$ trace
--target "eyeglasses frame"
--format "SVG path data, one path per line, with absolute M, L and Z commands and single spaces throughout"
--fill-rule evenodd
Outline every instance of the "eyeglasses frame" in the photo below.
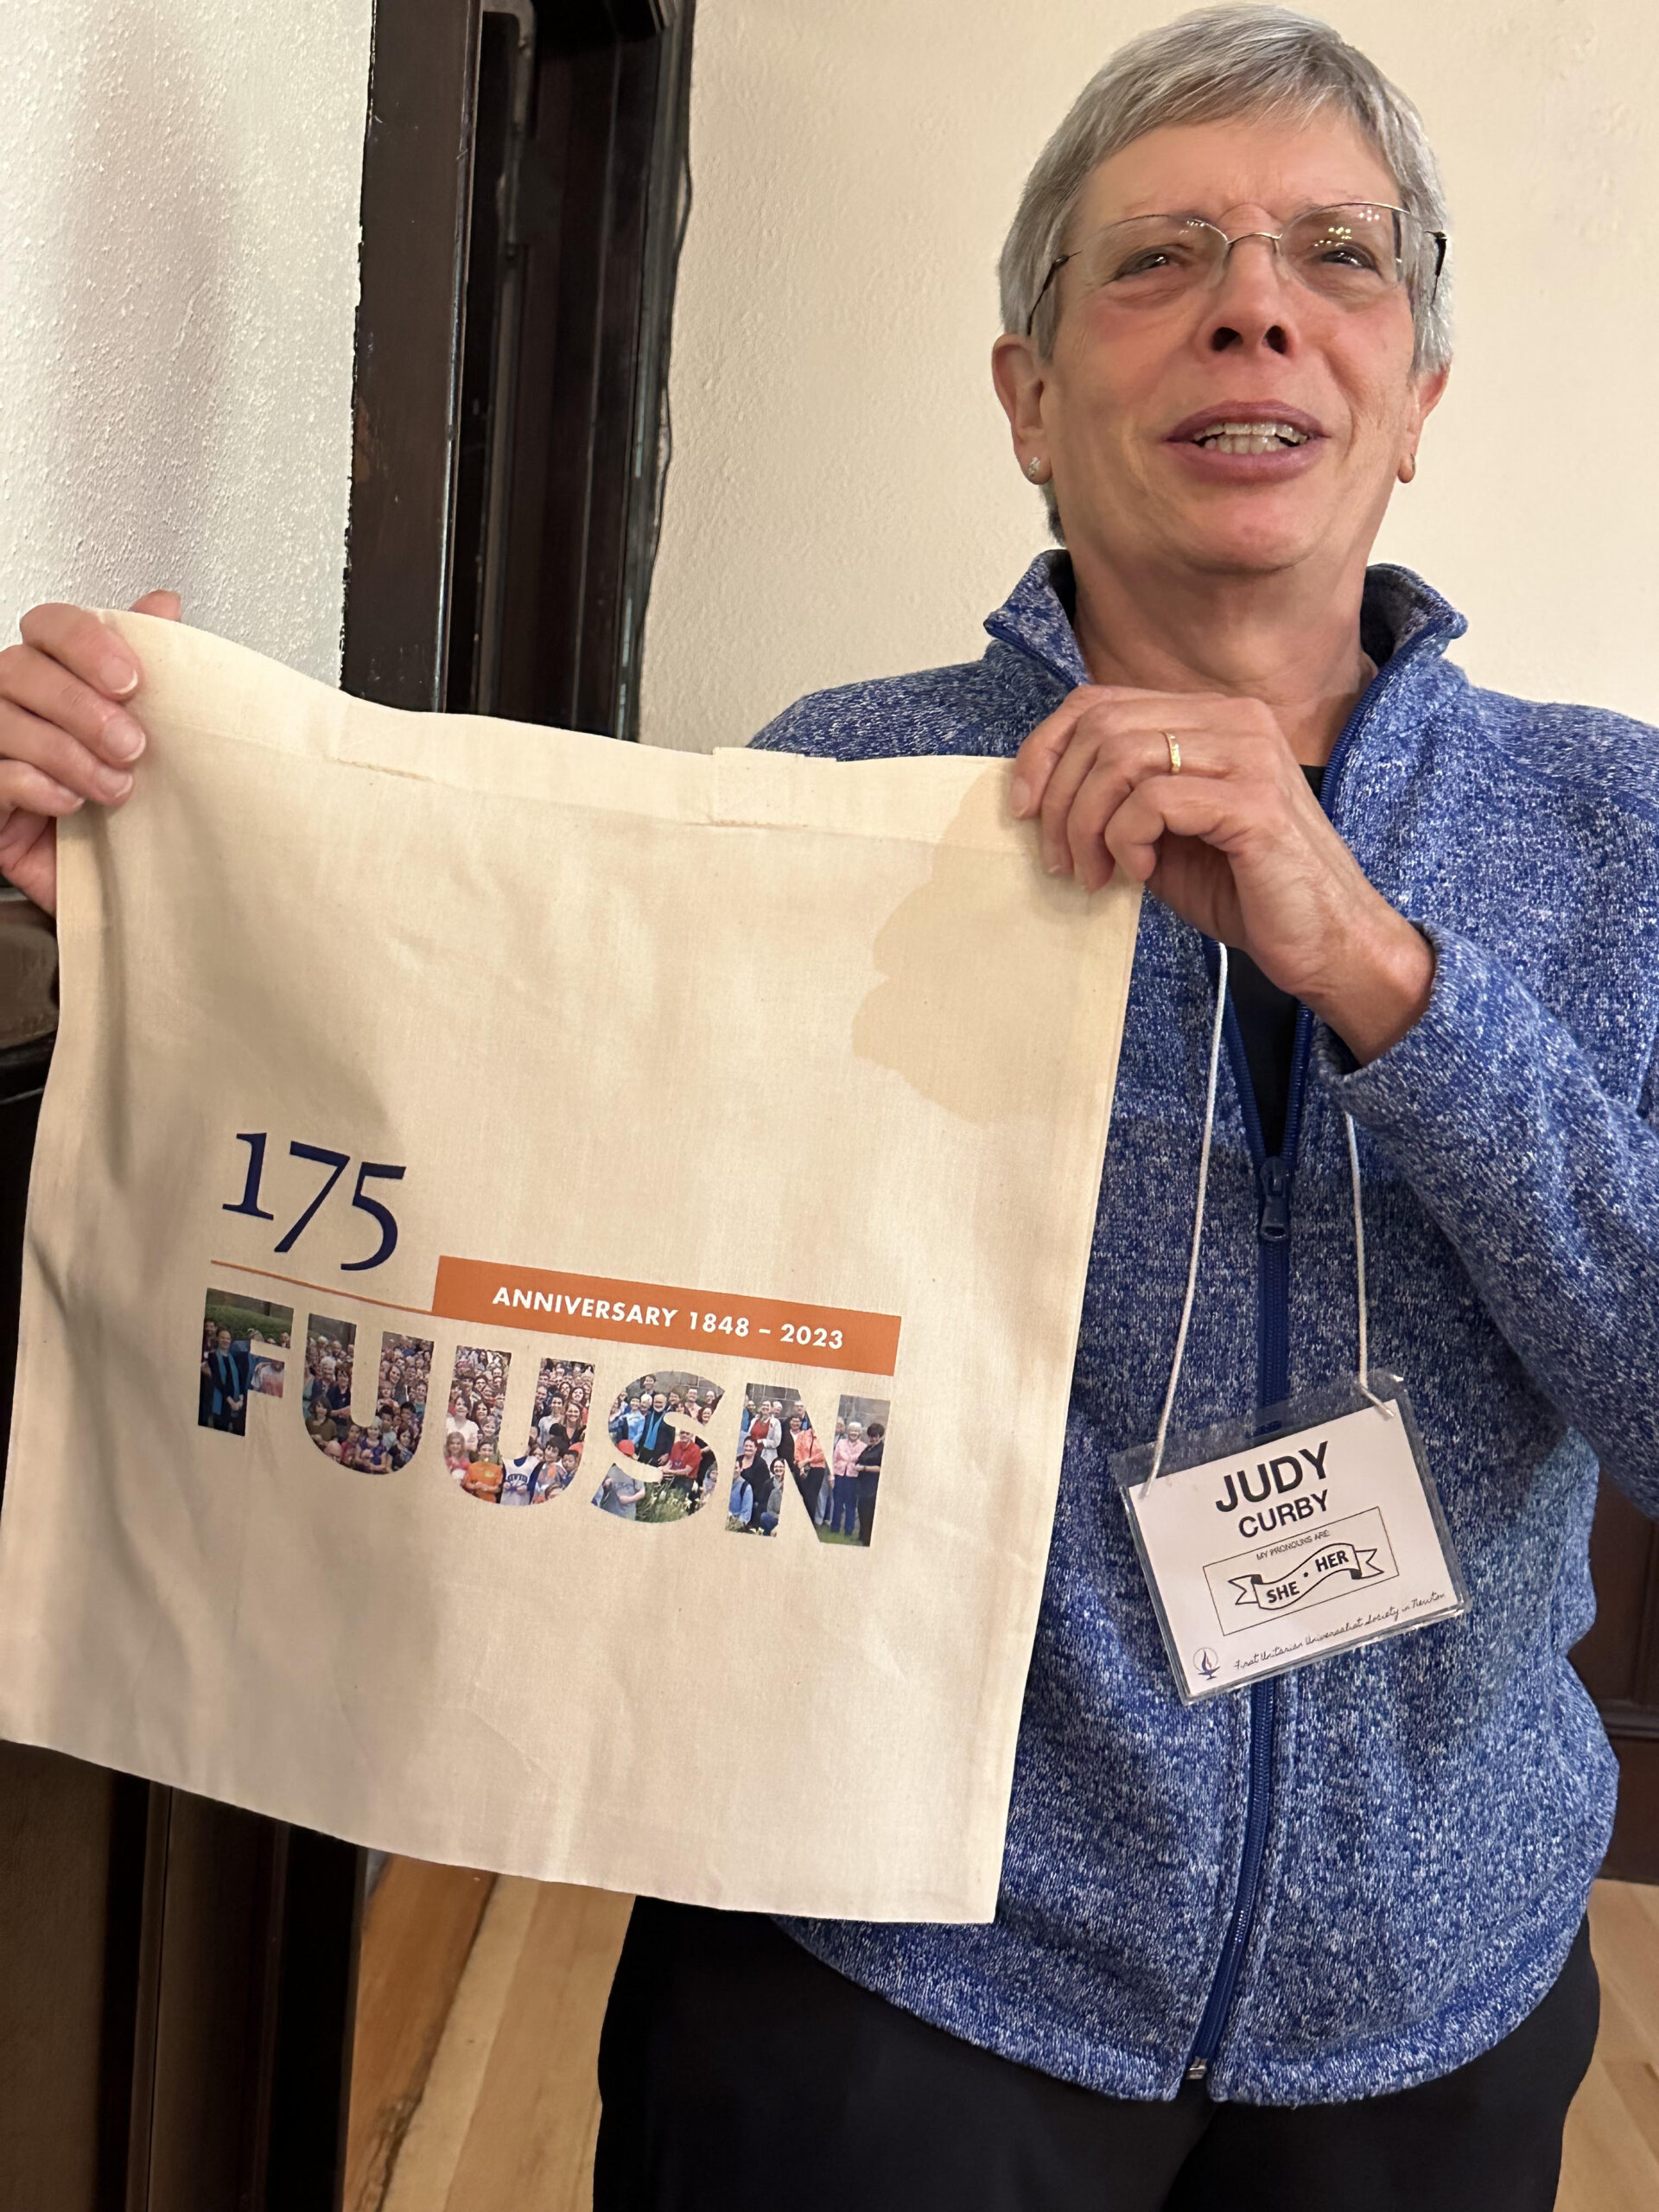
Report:
M 1185 216 L 1118 219 L 1122 221 L 1163 219 L 1194 222 L 1217 232 L 1225 242 L 1223 269 L 1233 246 L 1250 238 L 1261 238 L 1274 245 L 1276 258 L 1286 230 L 1310 216 L 1333 212 L 1340 207 L 1370 207 L 1418 225 L 1425 238 L 1433 240 L 1436 249 L 1435 264 L 1427 305 L 1433 308 L 1446 257 L 1449 237 L 1444 232 L 1430 231 L 1413 212 L 1388 202 L 1346 202 L 1305 210 L 1278 232 L 1254 230 L 1230 236 L 1206 219 Z M 1058 271 L 1083 251 L 1080 247 L 1052 260 L 1029 314 L 1024 334 L 1029 339 L 1033 334 L 1035 316 Z M 1396 222 L 1396 264 L 1401 259 Z M 1105 225 L 1102 230 L 1114 228 L 1116 225 Z

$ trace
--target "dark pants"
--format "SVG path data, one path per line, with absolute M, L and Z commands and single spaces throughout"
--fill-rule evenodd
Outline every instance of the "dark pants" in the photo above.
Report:
M 804 1474 L 798 1473 L 796 1478 L 800 1495 L 810 1516 L 816 1521 L 823 1473 L 823 1470 L 815 1468 Z
M 833 1482 L 831 1512 L 829 1525 L 831 1534 L 845 1534 L 849 1536 L 856 1536 L 857 1483 L 855 1476 L 836 1476 Z
M 868 1484 L 861 1478 L 856 1499 L 859 1535 L 861 1542 L 867 1546 L 871 1542 L 874 1518 L 877 1499 L 877 1486 L 873 1484 Z
M 1454 2073 L 1409 2089 L 1353 2103 L 1281 2108 L 1212 2103 L 1198 2084 L 1168 2102 L 1122 2101 L 1096 2094 L 978 2049 L 888 2004 L 815 1960 L 766 1918 L 642 1900 L 636 1904 L 606 2015 L 599 2065 L 601 2101 L 594 2212 L 1553 2212 L 1566 2111 L 1591 2059 L 1599 2019 L 1599 1986 L 1584 1929 L 1554 1990 L 1508 2038 Z M 746 2054 L 771 2053 L 762 2094 Z

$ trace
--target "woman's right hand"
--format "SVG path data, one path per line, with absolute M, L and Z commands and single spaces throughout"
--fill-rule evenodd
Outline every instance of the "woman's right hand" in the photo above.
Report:
M 137 690 L 143 672 L 132 650 L 87 608 L 48 602 L 30 609 L 21 620 L 21 642 L 0 651 L 0 874 L 50 914 L 56 912 L 56 821 L 91 801 L 108 806 L 121 805 L 133 789 L 132 767 L 145 747 L 144 731 L 122 704 Z M 156 589 L 136 601 L 132 611 L 176 620 L 181 611 L 178 594 Z

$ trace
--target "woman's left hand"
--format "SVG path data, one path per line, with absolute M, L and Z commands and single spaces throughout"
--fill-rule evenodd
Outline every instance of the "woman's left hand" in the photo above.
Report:
M 1039 816 L 1042 861 L 1052 874 L 1074 874 L 1086 890 L 1100 889 L 1121 868 L 1198 929 L 1248 953 L 1265 975 L 1335 1029 L 1361 1063 L 1377 1057 L 1408 1032 L 1427 1006 L 1433 977 L 1433 952 L 1425 938 L 1373 888 L 1314 797 L 1270 708 L 1255 698 L 1081 685 L 1027 738 L 1014 762 L 1013 806 L 1016 817 Z M 1170 739 L 1179 750 L 1179 772 L 1173 772 Z

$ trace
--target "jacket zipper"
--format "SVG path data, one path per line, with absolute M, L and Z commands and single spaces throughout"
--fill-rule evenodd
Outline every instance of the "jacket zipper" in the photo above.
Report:
M 1225 1036 L 1261 1198 L 1258 1217 L 1257 1410 L 1277 1405 L 1288 1396 L 1288 1242 L 1291 1192 L 1312 1043 L 1313 1019 L 1306 1007 L 1299 1008 L 1284 1134 L 1279 1154 L 1268 1158 L 1236 1009 L 1230 1004 L 1225 1012 Z M 1227 2026 L 1257 1906 L 1270 1815 L 1273 1753 L 1278 1719 L 1279 1682 L 1276 1677 L 1251 1684 L 1249 1774 L 1244 1837 L 1237 1888 L 1221 1954 L 1185 2071 L 1189 2082 L 1206 2080 Z M 1339 735 L 1325 766 L 1321 804 L 1335 826 L 1332 805 L 1338 768 L 1375 714 L 1384 680 L 1378 678 Z M 1391 675 L 1431 645 L 1436 631 L 1431 627 L 1388 664 Z
M 1291 1184 L 1299 1136 L 1302 1095 L 1311 1050 L 1312 1018 L 1306 1008 L 1299 1009 L 1285 1129 L 1280 1153 L 1268 1157 L 1236 1014 L 1230 1002 L 1224 1021 L 1226 1040 L 1240 1098 L 1247 1141 L 1258 1184 L 1257 1409 L 1277 1404 L 1288 1395 L 1288 1241 Z M 1226 2027 L 1256 1911 L 1271 1806 L 1272 1767 L 1278 1714 L 1278 1680 L 1273 1677 L 1250 1685 L 1249 1743 L 1245 1826 L 1237 1886 L 1220 1957 L 1185 2072 L 1188 2082 L 1205 2081 Z

